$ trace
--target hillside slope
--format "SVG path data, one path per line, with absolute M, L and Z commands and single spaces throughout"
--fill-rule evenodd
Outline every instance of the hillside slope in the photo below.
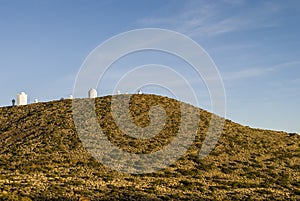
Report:
M 184 157 L 182 157 L 173 165 L 157 172 L 137 175 L 117 172 L 106 167 L 92 157 L 82 145 L 75 128 L 72 111 L 72 100 L 63 100 L 13 107 L 0 107 L 0 200 L 83 200 L 83 196 L 89 200 L 232 200 L 238 199 L 261 200 L 269 199 L 280 200 L 300 200 L 300 136 L 296 134 L 249 128 L 226 120 L 222 134 L 217 145 L 210 155 L 201 160 L 197 157 L 207 131 L 211 114 L 205 111 L 186 104 L 187 109 L 200 114 L 201 119 L 195 140 Z M 130 107 L 133 120 L 138 126 L 145 126 L 149 124 L 149 117 L 148 113 L 151 106 L 158 104 L 165 108 L 167 117 L 164 129 L 158 136 L 148 140 L 135 139 L 126 135 L 117 127 L 112 118 L 110 104 L 111 96 L 96 98 L 96 110 L 99 124 L 110 141 L 115 145 L 131 153 L 152 153 L 167 145 L 173 138 L 180 126 L 180 113 L 178 101 L 164 97 L 153 95 L 133 95 Z

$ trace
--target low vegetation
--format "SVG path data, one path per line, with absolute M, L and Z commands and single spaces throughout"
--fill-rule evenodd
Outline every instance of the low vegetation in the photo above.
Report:
M 133 174 L 123 173 L 109 169 L 93 158 L 82 145 L 75 128 L 72 111 L 72 100 L 62 100 L 21 106 L 0 108 L 0 200 L 19 200 L 23 201 L 38 200 L 201 200 L 300 200 L 300 135 L 267 130 L 254 129 L 237 124 L 229 120 L 225 121 L 223 132 L 216 146 L 209 156 L 199 160 L 198 154 L 207 131 L 211 117 L 211 113 L 184 103 L 184 109 L 200 114 L 200 121 L 196 138 L 194 142 L 185 155 L 172 165 L 159 171 L 145 174 Z M 163 130 L 156 136 L 150 139 L 137 139 L 129 136 L 118 128 L 112 117 L 110 104 L 112 96 L 101 97 L 95 100 L 98 122 L 108 139 L 115 145 L 130 153 L 151 153 L 157 151 L 171 142 L 180 127 L 180 102 L 164 97 L 144 94 L 131 96 L 130 111 L 134 123 L 142 127 L 150 124 L 149 109 L 155 105 L 159 105 L 165 109 L 167 117 Z

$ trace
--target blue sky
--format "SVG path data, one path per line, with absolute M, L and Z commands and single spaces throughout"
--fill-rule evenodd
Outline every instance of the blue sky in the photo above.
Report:
M 255 1 L 231 0 L 210 1 L 206 0 L 190 1 L 153 0 L 135 1 L 131 0 L 125 1 L 87 1 L 81 0 L 9 1 L 0 0 L 0 77 L 1 91 L 0 106 L 11 105 L 11 99 L 16 97 L 17 92 L 24 91 L 28 93 L 30 103 L 35 98 L 45 101 L 67 97 L 72 93 L 75 78 L 83 61 L 90 52 L 104 41 L 117 34 L 134 29 L 154 27 L 174 30 L 190 37 L 204 48 L 212 58 L 219 70 L 224 82 L 227 99 L 227 118 L 239 123 L 253 127 L 287 131 L 300 133 L 300 124 L 299 120 L 300 108 L 300 44 L 299 40 L 300 30 L 300 1 Z M 209 110 L 209 105 L 205 104 L 206 95 L 203 95 L 203 104 L 200 100 L 199 106 Z M 100 92 L 106 90 L 100 87 Z M 200 92 L 197 97 L 202 97 Z

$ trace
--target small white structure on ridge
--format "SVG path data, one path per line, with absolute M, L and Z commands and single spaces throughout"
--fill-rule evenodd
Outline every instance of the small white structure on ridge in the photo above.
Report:
M 93 89 L 93 88 L 89 90 L 88 94 L 89 98 L 96 98 L 97 97 L 97 93 L 96 89 Z
M 69 99 L 73 99 L 73 95 L 71 95 L 70 94 Z
M 139 94 L 142 94 L 142 91 L 140 90 L 139 89 L 137 93 Z
M 38 99 L 34 99 L 34 103 L 38 103 Z
M 21 93 L 17 95 L 17 105 L 27 105 L 27 98 L 28 98 L 27 94 L 24 93 L 26 92 L 21 92 Z
M 119 91 L 118 89 L 117 94 L 120 95 L 121 93 L 120 89 Z

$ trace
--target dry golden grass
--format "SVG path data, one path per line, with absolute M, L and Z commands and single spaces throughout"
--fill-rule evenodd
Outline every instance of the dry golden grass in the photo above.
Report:
M 72 116 L 72 100 L 62 100 L 15 107 L 6 107 L 0 108 L 0 200 L 112 200 L 247 200 L 300 200 L 300 136 L 281 132 L 248 128 L 226 119 L 222 135 L 217 145 L 210 155 L 201 160 L 197 157 L 207 131 L 211 114 L 205 111 L 186 104 L 186 109 L 200 114 L 201 119 L 196 139 L 184 157 L 182 157 L 173 165 L 157 172 L 139 175 L 126 174 L 111 170 L 94 159 L 83 147 L 76 131 Z M 180 110 L 178 101 L 164 97 L 152 95 L 133 95 L 130 107 L 133 120 L 138 126 L 146 126 L 150 123 L 148 114 L 150 107 L 158 104 L 166 110 L 167 117 L 164 129 L 155 137 L 147 140 L 135 139 L 124 134 L 115 124 L 112 117 L 110 107 L 111 96 L 96 98 L 96 105 L 99 124 L 112 143 L 131 153 L 149 153 L 157 151 L 169 143 L 176 134 L 180 126 Z

